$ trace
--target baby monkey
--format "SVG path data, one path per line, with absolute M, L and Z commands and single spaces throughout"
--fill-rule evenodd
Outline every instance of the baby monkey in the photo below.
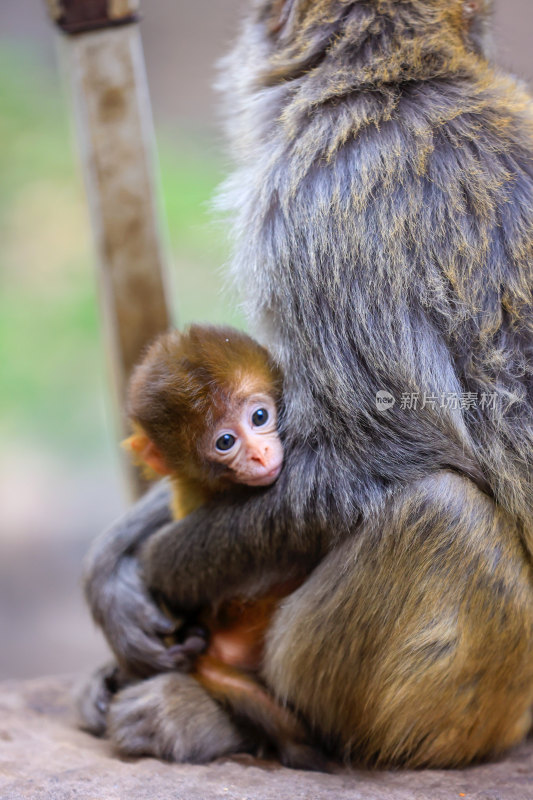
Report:
M 223 327 L 193 325 L 184 333 L 173 331 L 162 335 L 152 345 L 132 375 L 128 397 L 128 411 L 135 433 L 124 443 L 138 462 L 146 465 L 158 475 L 169 475 L 173 488 L 173 511 L 176 518 L 181 518 L 220 492 L 225 491 L 236 483 L 255 487 L 268 486 L 276 480 L 282 468 L 283 452 L 277 429 L 277 405 L 281 397 L 282 379 L 268 352 L 250 337 L 236 330 Z
M 282 376 L 266 349 L 242 332 L 224 327 L 193 325 L 184 332 L 172 331 L 161 336 L 153 343 L 133 373 L 128 391 L 128 412 L 134 432 L 124 443 L 136 463 L 145 465 L 152 474 L 168 476 L 172 485 L 172 508 L 175 518 L 180 519 L 219 493 L 227 491 L 237 484 L 260 488 L 276 482 L 282 468 L 283 448 L 277 430 L 277 417 L 282 388 Z M 307 735 L 303 725 L 286 709 L 278 705 L 258 679 L 266 630 L 281 598 L 296 588 L 300 581 L 290 580 L 269 588 L 268 593 L 252 600 L 236 598 L 214 611 L 208 609 L 199 615 L 198 625 L 184 625 L 178 633 L 178 639 L 165 640 L 177 657 L 183 656 L 195 679 L 241 723 L 257 742 L 275 747 L 282 762 L 292 767 L 323 768 L 320 758 L 306 743 Z M 160 587 L 149 586 L 158 594 Z

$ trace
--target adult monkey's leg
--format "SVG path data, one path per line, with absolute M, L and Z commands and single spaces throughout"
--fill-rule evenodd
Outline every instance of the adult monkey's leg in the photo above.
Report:
M 320 752 L 312 746 L 305 726 L 291 711 L 278 705 L 253 674 L 221 664 L 215 660 L 202 659 L 193 674 L 171 673 L 142 681 L 117 692 L 109 704 L 105 719 L 106 730 L 115 747 L 127 756 L 150 755 L 180 762 L 187 761 L 201 763 L 226 754 L 241 751 L 275 753 L 284 765 L 299 769 L 327 769 L 326 763 Z
M 381 513 L 361 525 L 357 537 L 332 552 L 305 584 L 285 601 L 272 627 L 267 646 L 265 676 L 280 698 L 289 700 L 342 755 L 370 763 L 443 766 L 453 766 L 502 751 L 524 738 L 530 725 L 533 700 L 533 574 L 515 521 L 468 480 L 454 473 L 438 472 L 395 495 Z

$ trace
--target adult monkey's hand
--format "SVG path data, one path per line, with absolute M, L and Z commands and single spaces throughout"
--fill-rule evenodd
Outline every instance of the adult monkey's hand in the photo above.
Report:
M 148 492 L 145 497 L 96 540 L 86 558 L 84 574 L 85 591 L 95 622 L 103 629 L 109 644 L 121 665 L 141 677 L 157 672 L 175 669 L 179 664 L 180 656 L 164 645 L 162 637 L 173 632 L 176 626 L 157 606 L 140 577 L 136 553 L 140 545 L 156 531 L 170 521 L 169 499 L 170 495 L 167 483 L 161 482 Z

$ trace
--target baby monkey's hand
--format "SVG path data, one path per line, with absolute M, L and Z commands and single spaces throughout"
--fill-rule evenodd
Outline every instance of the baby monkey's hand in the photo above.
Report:
M 157 602 L 162 611 L 176 624 L 175 632 L 162 636 L 163 642 L 168 649 L 168 653 L 175 663 L 175 668 L 181 672 L 188 672 L 193 669 L 197 657 L 207 650 L 209 633 L 206 628 L 199 624 L 193 615 L 185 618 L 181 616 L 177 617 L 170 609 L 168 604 L 164 598 L 157 596 Z

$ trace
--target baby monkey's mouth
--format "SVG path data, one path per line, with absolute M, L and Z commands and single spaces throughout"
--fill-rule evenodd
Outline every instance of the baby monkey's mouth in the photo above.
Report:
M 280 462 L 266 472 L 262 472 L 255 476 L 247 478 L 245 482 L 247 486 L 267 486 L 275 482 L 281 472 L 282 466 L 282 462 Z

